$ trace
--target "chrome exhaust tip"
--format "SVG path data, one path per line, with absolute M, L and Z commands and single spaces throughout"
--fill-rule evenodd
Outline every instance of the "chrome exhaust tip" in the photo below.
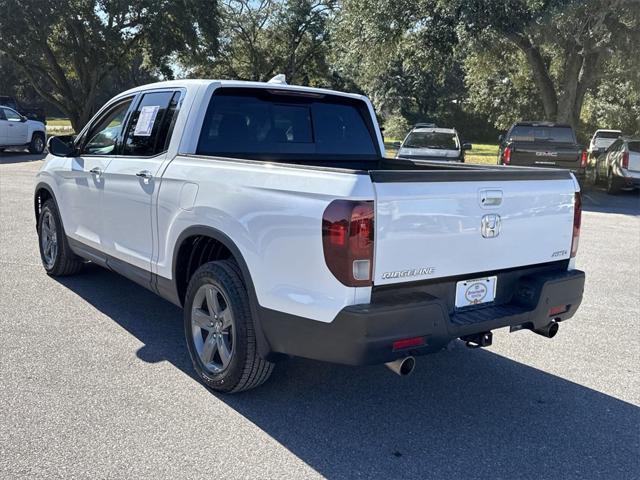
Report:
M 409 356 L 385 364 L 389 369 L 400 376 L 406 376 L 410 375 L 413 371 L 415 367 L 415 357 Z

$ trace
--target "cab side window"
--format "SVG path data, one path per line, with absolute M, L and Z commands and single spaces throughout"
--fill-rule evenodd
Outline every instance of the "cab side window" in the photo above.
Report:
M 8 121 L 13 122 L 21 122 L 22 120 L 21 116 L 16 112 L 10 109 L 5 108 L 1 110 L 5 111 L 4 112 L 4 115 Z
M 82 150 L 82 154 L 89 155 L 115 155 L 118 140 L 123 129 L 126 114 L 133 99 L 127 99 L 114 107 L 101 117 L 93 127 L 91 128 L 87 137 L 88 139 Z
M 121 154 L 128 156 L 152 156 L 167 151 L 180 103 L 181 92 L 172 91 L 147 93 L 143 95 L 131 116 L 131 120 L 129 121 Z

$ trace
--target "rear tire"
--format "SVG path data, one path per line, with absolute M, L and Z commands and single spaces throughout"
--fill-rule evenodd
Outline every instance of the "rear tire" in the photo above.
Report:
M 30 144 L 28 148 L 31 154 L 40 154 L 44 151 L 45 145 L 45 135 L 41 132 L 35 132 L 32 137 Z
M 66 276 L 76 274 L 82 269 L 83 261 L 72 252 L 69 246 L 55 202 L 51 198 L 43 204 L 38 221 L 38 231 L 40 254 L 43 265 L 47 273 L 51 276 Z
M 184 328 L 187 345 L 192 362 L 200 380 L 208 387 L 216 391 L 226 393 L 236 393 L 254 388 L 265 382 L 273 372 L 274 364 L 263 359 L 258 353 L 254 325 L 247 292 L 238 268 L 231 259 L 206 263 L 195 272 L 188 285 L 184 307 Z

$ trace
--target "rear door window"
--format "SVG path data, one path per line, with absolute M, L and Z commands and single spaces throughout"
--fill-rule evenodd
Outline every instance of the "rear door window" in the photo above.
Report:
M 509 140 L 517 142 L 539 142 L 562 143 L 575 143 L 575 137 L 573 131 L 570 127 L 531 126 L 525 125 L 517 125 L 511 131 Z
M 289 92 L 247 89 L 221 88 L 213 95 L 205 117 L 197 149 L 197 154 L 269 160 L 294 158 L 298 160 L 328 158 L 333 160 L 350 159 L 377 159 L 378 153 L 374 140 L 372 123 L 363 102 L 330 95 L 302 95 Z
M 143 94 L 131 116 L 127 129 L 121 154 L 128 156 L 153 156 L 167 150 L 179 108 L 181 92 L 177 91 L 164 91 L 147 93 Z

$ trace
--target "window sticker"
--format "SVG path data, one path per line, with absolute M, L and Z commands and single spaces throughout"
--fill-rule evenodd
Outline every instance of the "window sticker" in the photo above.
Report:
M 143 106 L 140 112 L 134 133 L 134 136 L 151 136 L 155 120 L 157 116 L 160 106 Z

